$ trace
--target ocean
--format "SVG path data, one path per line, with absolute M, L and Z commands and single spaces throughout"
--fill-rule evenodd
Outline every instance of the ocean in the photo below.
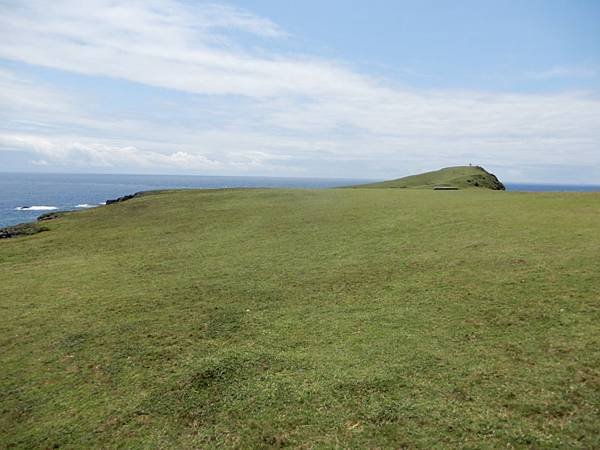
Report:
M 354 179 L 290 178 L 264 177 L 173 176 L 167 175 L 114 175 L 92 174 L 34 174 L 0 173 L 0 227 L 34 221 L 43 213 L 56 210 L 75 210 L 98 206 L 107 200 L 141 191 L 162 189 L 193 188 L 199 189 L 252 187 L 273 188 L 329 188 L 370 182 L 377 180 Z M 507 189 L 513 191 L 547 192 L 554 191 L 600 191 L 600 186 L 535 184 L 515 184 L 507 183 Z
M 93 174 L 44 174 L 0 173 L 0 227 L 21 223 L 35 221 L 39 215 L 50 211 L 76 210 L 98 206 L 107 200 L 141 191 L 167 189 L 190 188 L 200 189 L 253 187 L 272 188 L 324 188 L 344 186 L 369 182 L 374 180 L 353 179 L 289 178 L 267 177 L 178 176 L 162 175 L 115 175 Z

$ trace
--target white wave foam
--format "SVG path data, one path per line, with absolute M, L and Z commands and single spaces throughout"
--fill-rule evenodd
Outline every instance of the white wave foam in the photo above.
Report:
M 100 205 L 90 204 L 79 204 L 75 206 L 78 208 L 93 208 L 98 206 Z
M 54 210 L 58 209 L 58 207 L 52 206 L 23 206 L 21 207 L 14 208 L 17 210 L 22 211 L 47 211 Z

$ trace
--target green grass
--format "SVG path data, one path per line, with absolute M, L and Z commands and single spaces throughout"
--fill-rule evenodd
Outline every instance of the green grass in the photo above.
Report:
M 399 179 L 357 186 L 359 188 L 395 188 L 432 189 L 437 186 L 454 187 L 460 189 L 471 189 L 476 188 L 498 190 L 505 190 L 504 186 L 495 176 L 479 166 L 458 166 L 445 168 L 435 171 L 405 177 Z
M 157 193 L 106 207 L 70 214 L 45 223 L 50 232 L 0 241 L 0 448 L 269 448 L 283 446 L 310 448 L 600 448 L 600 194 L 527 194 L 474 190 L 452 192 L 388 189 L 338 189 L 334 190 L 230 190 Z

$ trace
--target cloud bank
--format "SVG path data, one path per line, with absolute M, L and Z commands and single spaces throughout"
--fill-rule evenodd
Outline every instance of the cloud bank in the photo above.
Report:
M 13 63 L 0 70 L 0 154 L 26 153 L 37 166 L 68 169 L 198 173 L 389 177 L 451 164 L 479 163 L 519 180 L 527 167 L 569 167 L 589 182 L 595 181 L 600 165 L 600 98 L 594 92 L 524 93 L 416 89 L 374 77 L 338 61 L 330 61 L 285 50 L 287 41 L 293 38 L 272 21 L 224 4 L 161 0 L 118 2 L 106 0 L 75 1 L 57 0 L 49 8 L 47 2 L 32 0 L 2 1 L 0 55 L 2 59 L 85 77 L 98 77 L 118 83 L 148 86 L 156 92 L 146 104 L 106 110 L 99 95 L 75 89 L 60 81 L 44 83 L 43 77 L 25 77 Z

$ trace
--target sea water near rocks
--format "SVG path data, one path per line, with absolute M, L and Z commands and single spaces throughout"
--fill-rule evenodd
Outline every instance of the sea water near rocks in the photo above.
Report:
M 345 179 L 298 178 L 254 177 L 173 176 L 165 175 L 113 175 L 91 174 L 21 174 L 0 172 L 0 227 L 34 221 L 43 213 L 55 210 L 74 210 L 98 206 L 107 200 L 141 191 L 184 188 L 226 188 L 249 187 L 280 188 L 324 188 L 365 183 L 373 180 Z
M 254 177 L 173 176 L 165 175 L 113 175 L 91 174 L 34 174 L 0 173 L 0 227 L 26 222 L 35 221 L 38 216 L 46 212 L 56 210 L 74 210 L 98 206 L 107 200 L 146 190 L 186 188 L 223 188 L 246 187 L 284 188 L 326 188 L 365 183 L 379 180 L 349 179 L 298 178 Z M 600 191 L 600 186 L 512 184 L 508 183 L 506 189 L 516 191 Z

